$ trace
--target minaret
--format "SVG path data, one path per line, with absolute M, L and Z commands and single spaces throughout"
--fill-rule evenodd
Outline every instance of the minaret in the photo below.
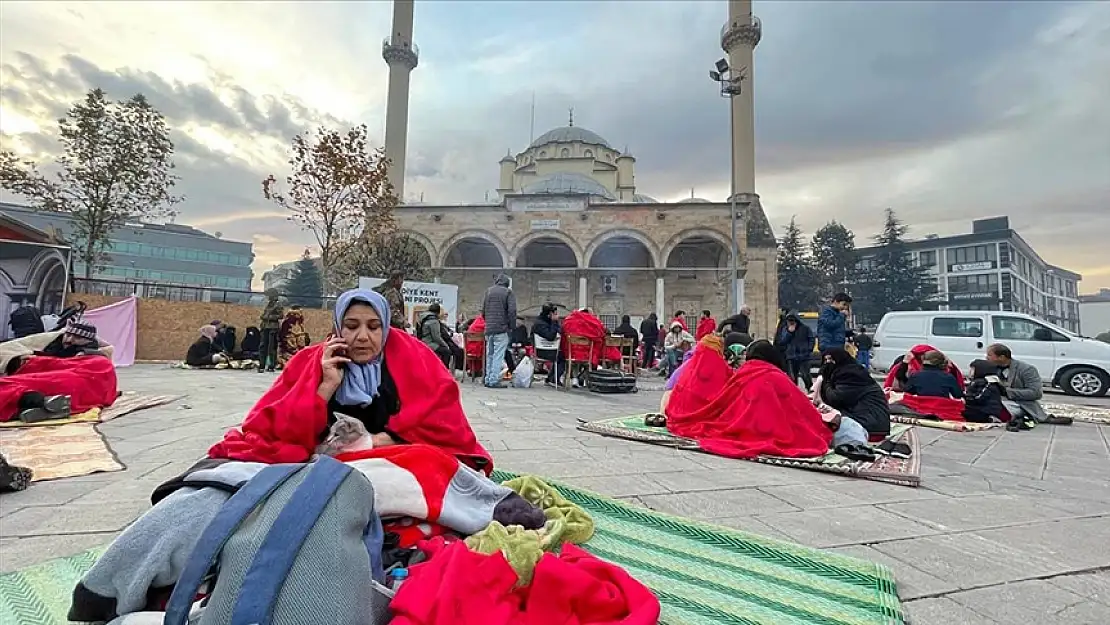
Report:
M 754 109 L 753 103 L 754 81 L 753 51 L 761 39 L 761 22 L 752 15 L 752 0 L 729 0 L 729 20 L 722 32 L 721 41 L 722 48 L 728 55 L 728 62 L 733 71 L 742 71 L 744 75 L 741 93 L 730 98 L 733 129 L 732 143 L 735 190 L 736 194 L 755 194 L 755 172 Z
M 410 73 L 418 64 L 419 49 L 412 41 L 413 30 L 414 0 L 394 0 L 391 36 L 383 40 L 382 55 L 389 67 L 389 75 L 385 139 L 385 154 L 391 160 L 389 178 L 399 201 L 404 202 L 405 159 L 406 161 Z

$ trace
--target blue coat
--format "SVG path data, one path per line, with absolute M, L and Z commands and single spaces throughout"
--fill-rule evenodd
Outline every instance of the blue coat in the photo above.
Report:
M 817 324 L 817 337 L 819 349 L 823 351 L 830 348 L 844 347 L 847 335 L 847 322 L 846 315 L 829 305 L 825 305 L 820 312 Z

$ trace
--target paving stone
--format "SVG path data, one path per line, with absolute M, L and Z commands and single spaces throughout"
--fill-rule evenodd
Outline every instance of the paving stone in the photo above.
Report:
M 708 522 L 714 525 L 718 525 L 727 528 L 739 530 L 764 537 L 771 538 L 788 542 L 795 542 L 790 537 L 754 517 L 746 516 L 738 516 L 736 517 L 727 517 L 715 518 Z
M 1011 545 L 1027 546 L 1020 543 L 1000 542 L 972 533 L 941 536 L 930 536 L 872 544 L 875 549 L 937 578 L 945 580 L 962 589 L 970 588 L 1045 575 L 1059 574 L 1070 570 L 1067 565 L 1057 563 Z
M 882 504 L 881 508 L 939 530 L 966 530 L 1070 517 L 1069 513 L 1044 505 L 1030 505 L 1028 499 L 1009 495 L 991 495 L 968 499 L 957 499 L 947 498 L 915 502 Z
M 42 506 L 26 507 L 4 518 L 2 524 L 5 537 L 26 537 L 59 534 L 70 534 L 120 531 L 149 507 L 149 502 L 120 502 L 112 505 L 88 505 Z
M 1055 577 L 1048 580 L 1051 584 L 1110 607 L 1110 572 L 1085 573 Z
M 832 489 L 832 485 L 810 485 L 769 486 L 764 486 L 758 489 L 788 503 L 800 509 L 826 508 L 864 505 L 866 502 Z
M 1002 624 L 968 608 L 948 598 L 930 598 L 904 603 L 903 607 L 907 614 L 909 623 L 913 625 L 1012 625 L 1010 624 Z
M 758 519 L 804 544 L 821 548 L 859 544 L 931 534 L 934 530 L 888 512 L 869 506 L 833 508 L 790 513 L 758 514 Z
M 50 559 L 70 556 L 92 548 L 108 544 L 117 536 L 119 532 L 103 532 L 99 533 L 86 533 L 7 539 L 0 542 L 0 573 L 15 571 Z
M 702 519 L 710 519 L 727 517 L 748 516 L 772 512 L 798 509 L 793 506 L 755 489 L 734 489 L 718 491 L 683 493 L 668 495 L 642 496 L 642 500 L 653 509 L 681 516 Z
M 665 487 L 660 485 L 649 476 L 642 474 L 633 474 L 629 475 L 580 477 L 570 478 L 566 481 L 572 485 L 608 496 L 617 498 L 632 496 L 640 497 L 646 495 L 667 494 L 673 492 Z
M 830 549 L 829 551 L 861 559 L 886 565 L 894 571 L 897 583 L 898 594 L 903 601 L 907 601 L 919 598 L 923 596 L 933 596 L 958 590 L 952 583 L 920 570 L 907 563 L 889 556 L 871 547 L 862 545 L 855 545 Z
M 1083 519 L 1075 519 L 975 532 L 981 536 L 992 541 L 1018 546 L 1020 550 L 1054 562 L 1057 568 L 1048 572 L 1060 572 L 1062 566 L 1064 570 L 1084 569 L 1110 566 L 1110 516 Z
M 1032 580 L 955 593 L 946 597 L 978 613 L 983 614 L 1000 623 L 1043 623 L 1047 625 L 1085 625 L 1104 624 L 1110 622 L 1110 606 L 1092 602 L 1083 596 L 1061 589 L 1044 580 Z
M 0 511 L 12 507 L 41 506 L 55 506 L 65 504 L 103 486 L 104 483 L 75 482 L 64 479 L 32 483 L 27 490 L 11 493 L 0 494 Z
M 653 473 L 651 478 L 675 492 L 690 492 L 720 490 L 741 487 L 752 487 L 777 483 L 773 478 L 786 477 L 786 483 L 792 483 L 792 472 L 778 470 L 753 463 L 741 463 L 732 471 L 727 471 L 698 468 L 682 471 Z

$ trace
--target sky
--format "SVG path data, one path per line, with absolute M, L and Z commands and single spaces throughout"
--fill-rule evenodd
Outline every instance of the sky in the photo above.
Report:
M 888 206 L 912 226 L 910 236 L 967 232 L 973 218 L 1005 215 L 1046 261 L 1084 274 L 1083 293 L 1110 286 L 1110 104 L 1110 2 L 757 2 L 753 9 L 763 22 L 763 38 L 754 55 L 757 191 L 778 234 L 793 216 L 808 234 L 834 218 L 855 231 L 860 245 L 874 235 Z M 261 196 L 261 179 L 288 174 L 288 142 L 302 129 L 366 124 L 378 145 L 384 138 L 387 71 L 380 44 L 391 28 L 389 2 L 4 2 L 0 5 L 0 141 L 3 147 L 46 162 L 57 149 L 56 120 L 90 88 L 101 87 L 118 100 L 141 92 L 166 115 L 176 144 L 180 222 L 254 244 L 256 277 L 276 263 L 298 258 L 312 239 Z M 566 123 L 570 106 L 576 122 L 637 156 L 637 191 L 667 201 L 695 195 L 722 202 L 729 192 L 728 106 L 706 74 L 721 53 L 718 34 L 728 14 L 726 1 L 473 2 L 416 0 L 414 35 L 421 59 L 412 77 L 406 195 L 430 203 L 480 202 L 498 186 L 498 159 L 528 144 L 533 93 L 537 134 Z

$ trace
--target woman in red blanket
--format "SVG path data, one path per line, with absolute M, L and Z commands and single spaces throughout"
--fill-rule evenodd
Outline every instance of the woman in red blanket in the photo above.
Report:
M 572 312 L 562 320 L 562 349 L 568 357 L 578 362 L 591 361 L 591 365 L 596 367 L 600 362 L 604 353 L 605 359 L 619 362 L 621 358 L 620 348 L 615 346 L 609 348 L 605 351 L 604 341 L 608 332 L 601 320 L 586 309 Z M 569 345 L 566 338 L 571 335 L 583 337 L 590 340 L 592 346 L 580 345 Z
M 459 458 L 463 462 L 488 474 L 492 469 L 492 458 L 477 441 L 460 404 L 458 386 L 439 358 L 416 338 L 389 327 L 390 310 L 384 298 L 375 291 L 356 289 L 339 296 L 335 311 L 335 339 L 297 352 L 267 393 L 256 403 L 239 429 L 226 432 L 224 439 L 209 450 L 209 457 L 270 463 L 306 462 L 325 437 L 338 412 L 361 420 L 372 434 L 374 447 L 408 443 L 433 445 Z
M 907 355 L 901 356 L 896 359 L 883 383 L 884 389 L 899 392 L 904 392 L 909 375 L 923 369 L 922 359 L 925 354 L 931 351 L 940 351 L 930 345 L 922 344 L 913 347 Z M 949 373 L 953 374 L 961 389 L 966 388 L 963 374 L 955 364 L 949 363 L 947 369 Z
M 484 337 L 482 340 L 474 341 L 467 339 L 465 335 L 473 333 L 484 336 L 485 322 L 483 315 L 479 314 L 464 331 L 464 339 L 465 353 L 473 358 L 477 358 L 479 360 L 471 360 L 467 373 L 474 375 L 481 375 L 483 371 L 485 344 Z
M 699 341 L 706 336 L 716 331 L 716 321 L 711 315 L 711 310 L 702 310 L 702 316 L 699 320 L 696 329 L 695 339 Z
M 28 357 L 14 374 L 0 377 L 0 421 L 8 421 L 15 418 L 22 412 L 39 412 L 43 410 L 44 399 L 54 397 L 69 397 L 69 414 L 45 415 L 56 418 L 84 412 L 92 408 L 110 406 L 118 397 L 115 367 L 110 359 L 102 355 L 81 355 L 70 357 L 54 357 L 42 355 Z
M 755 341 L 747 350 L 747 361 L 733 372 L 720 351 L 721 342 L 711 335 L 702 342 L 676 384 L 667 407 L 667 429 L 675 435 L 696 439 L 703 451 L 729 457 L 750 458 L 765 454 L 789 457 L 813 457 L 827 454 L 833 434 L 811 401 L 787 376 L 781 354 L 766 341 Z

